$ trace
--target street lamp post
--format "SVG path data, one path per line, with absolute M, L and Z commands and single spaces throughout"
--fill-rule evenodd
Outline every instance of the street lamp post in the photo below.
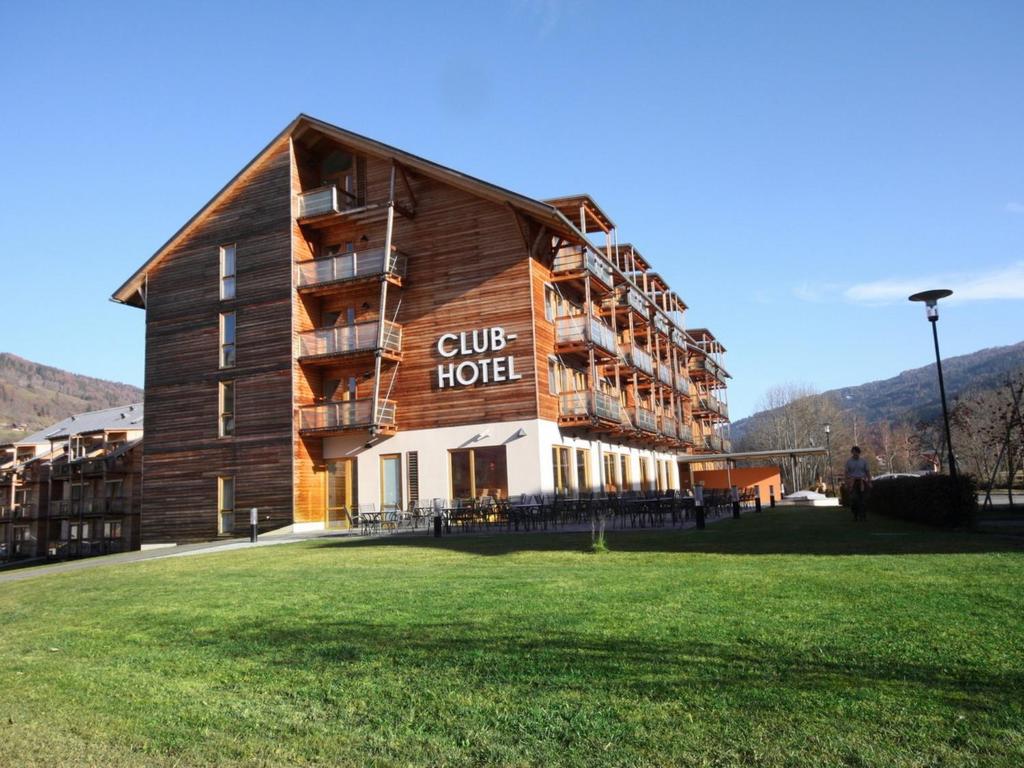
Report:
M 830 445 L 830 437 L 831 427 L 830 423 L 824 423 L 824 429 L 826 436 L 827 459 L 828 463 L 831 486 L 834 494 L 836 491 L 836 486 L 834 468 L 832 460 Z
M 910 301 L 921 302 L 925 303 L 927 320 L 931 323 L 937 368 L 948 453 L 948 466 L 950 476 L 955 480 L 957 476 L 957 469 L 951 437 L 951 432 L 939 347 L 937 332 L 938 311 L 937 306 L 938 300 L 950 296 L 953 292 L 948 289 L 935 289 L 914 294 L 909 297 Z

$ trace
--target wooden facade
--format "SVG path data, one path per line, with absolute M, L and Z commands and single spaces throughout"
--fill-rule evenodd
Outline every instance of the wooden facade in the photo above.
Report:
M 690 452 L 696 433 L 689 355 L 700 346 L 683 328 L 683 302 L 648 267 L 636 250 L 615 245 L 613 223 L 589 197 L 538 202 L 311 118 L 300 116 L 114 294 L 115 300 L 144 308 L 147 313 L 143 541 L 184 541 L 224 535 L 220 479 L 230 478 L 238 514 L 257 506 L 263 529 L 324 522 L 331 463 L 383 445 L 396 433 L 432 434 L 473 424 L 551 423 L 564 434 L 667 453 Z M 446 384 L 445 365 L 453 378 L 461 357 L 448 357 L 447 334 L 500 338 L 500 353 L 476 355 L 498 381 Z M 222 314 L 235 313 L 234 364 L 220 366 Z M 232 298 L 222 298 L 222 248 L 230 245 L 237 265 Z M 234 433 L 219 433 L 222 383 L 232 384 Z M 604 234 L 603 246 L 589 241 L 594 232 Z

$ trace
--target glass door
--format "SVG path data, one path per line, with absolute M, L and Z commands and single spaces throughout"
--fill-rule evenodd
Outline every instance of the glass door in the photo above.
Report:
M 380 456 L 381 488 L 381 510 L 386 513 L 399 511 L 402 507 L 402 487 L 401 458 L 400 453 Z
M 357 508 L 356 459 L 349 458 L 327 461 L 327 504 L 325 518 L 326 527 L 349 529 L 352 524 L 352 518 Z

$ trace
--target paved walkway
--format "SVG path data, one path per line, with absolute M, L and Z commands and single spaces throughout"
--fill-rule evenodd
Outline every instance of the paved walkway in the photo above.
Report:
M 303 533 L 263 534 L 255 545 L 247 539 L 232 539 L 180 545 L 85 558 L 63 562 L 0 571 L 0 584 L 54 574 L 71 572 L 99 567 L 134 563 L 167 558 L 210 554 L 243 549 L 299 542 L 313 539 L 357 537 L 361 540 L 399 536 L 432 536 L 432 529 L 405 531 L 397 533 L 362 535 L 357 531 L 315 531 Z M 465 533 L 447 534 L 445 538 L 460 538 L 491 535 L 523 535 L 591 532 L 590 523 L 565 525 L 555 528 L 511 531 L 495 529 L 486 529 Z M 635 528 L 614 528 L 609 525 L 606 529 L 607 534 L 618 531 L 647 532 L 679 531 L 694 528 L 695 522 L 691 520 L 677 526 L 667 525 L 663 527 Z M 708 524 L 731 518 L 731 514 L 707 518 Z

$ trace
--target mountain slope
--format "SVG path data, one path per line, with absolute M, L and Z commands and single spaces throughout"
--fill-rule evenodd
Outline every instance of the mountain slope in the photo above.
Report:
M 939 416 L 941 411 L 936 371 L 934 364 L 902 372 L 893 378 L 827 391 L 822 395 L 834 398 L 842 409 L 856 413 L 864 423 L 931 420 Z M 957 395 L 970 389 L 990 389 L 1004 382 L 1008 373 L 1024 368 L 1024 341 L 1013 345 L 983 349 L 966 355 L 943 359 L 943 370 L 947 393 L 950 403 Z M 732 424 L 733 439 L 740 439 L 755 421 L 768 412 L 762 411 Z
M 79 375 L 33 362 L 9 353 L 0 353 L 0 443 L 15 440 L 72 414 L 139 402 L 144 398 L 142 390 L 133 386 Z

